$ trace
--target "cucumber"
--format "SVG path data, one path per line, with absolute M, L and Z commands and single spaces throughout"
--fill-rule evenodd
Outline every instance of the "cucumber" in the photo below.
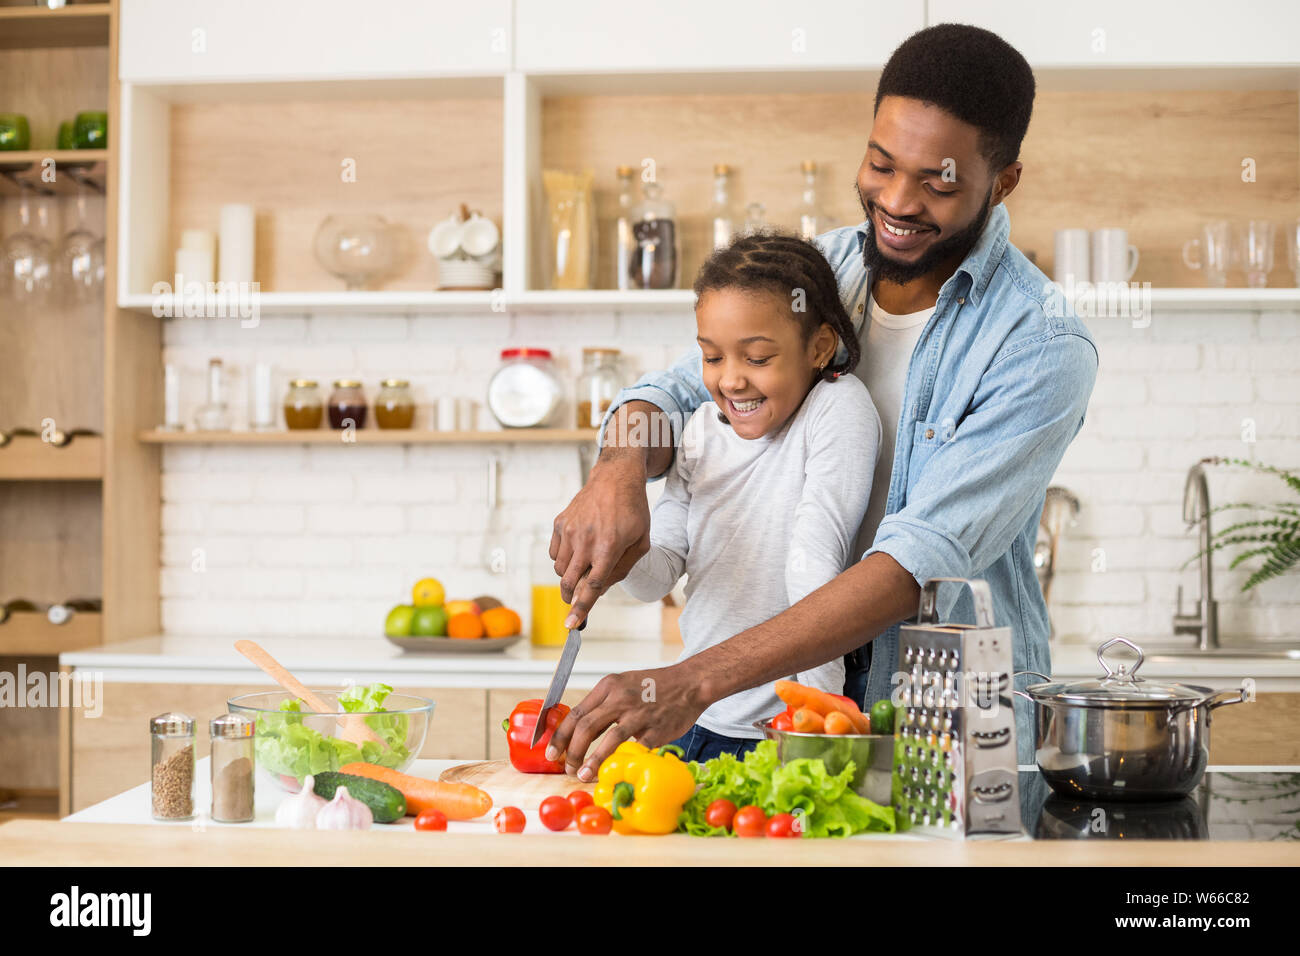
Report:
M 371 810 L 375 823 L 392 823 L 406 815 L 406 802 L 401 792 L 389 784 L 359 776 L 332 771 L 324 771 L 314 776 L 314 793 L 327 800 L 333 799 L 339 786 L 345 786 L 350 796 L 364 803 Z

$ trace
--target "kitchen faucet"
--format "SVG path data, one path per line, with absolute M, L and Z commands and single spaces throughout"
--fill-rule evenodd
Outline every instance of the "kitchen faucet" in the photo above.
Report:
M 1177 588 L 1177 603 L 1173 622 L 1174 634 L 1194 634 L 1198 636 L 1198 650 L 1218 649 L 1217 605 L 1212 592 L 1211 515 L 1208 486 L 1204 466 L 1209 459 L 1204 459 L 1192 466 L 1188 473 L 1184 489 L 1183 518 L 1189 528 L 1199 523 L 1198 537 L 1199 583 L 1198 613 L 1189 615 L 1182 612 L 1182 586 Z

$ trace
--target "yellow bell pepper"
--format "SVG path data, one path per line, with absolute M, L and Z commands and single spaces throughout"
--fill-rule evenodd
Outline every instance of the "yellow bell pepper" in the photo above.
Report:
M 593 797 L 595 804 L 608 810 L 613 818 L 613 829 L 620 834 L 667 834 L 676 830 L 683 805 L 694 794 L 695 782 L 688 765 L 666 747 L 653 751 L 634 741 L 625 741 L 601 764 Z

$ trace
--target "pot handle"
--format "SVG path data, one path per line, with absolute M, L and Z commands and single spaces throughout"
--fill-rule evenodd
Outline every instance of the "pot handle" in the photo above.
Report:
M 1237 690 L 1223 691 L 1216 692 L 1200 699 L 1179 704 L 1170 709 L 1170 713 L 1176 713 L 1189 709 L 1205 705 L 1208 713 L 1219 707 L 1231 704 L 1249 702 L 1246 689 L 1242 688 Z
M 1018 671 L 1014 673 L 1013 678 L 1023 675 L 1029 675 L 1042 678 L 1046 682 L 1051 682 L 1051 678 L 1039 672 L 1026 670 L 1024 671 Z M 1013 689 L 1012 693 L 1023 698 L 1031 703 L 1035 702 L 1033 698 L 1023 691 Z

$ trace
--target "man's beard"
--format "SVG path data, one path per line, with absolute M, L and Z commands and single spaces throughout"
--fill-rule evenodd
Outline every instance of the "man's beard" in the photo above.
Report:
M 933 243 L 916 263 L 900 263 L 885 256 L 880 250 L 875 219 L 865 201 L 859 197 L 872 228 L 872 232 L 864 246 L 864 261 L 874 278 L 881 278 L 900 285 L 919 279 L 947 261 L 955 260 L 960 261 L 977 242 L 986 224 L 991 211 L 992 186 L 980 212 L 967 227 L 948 237 Z

